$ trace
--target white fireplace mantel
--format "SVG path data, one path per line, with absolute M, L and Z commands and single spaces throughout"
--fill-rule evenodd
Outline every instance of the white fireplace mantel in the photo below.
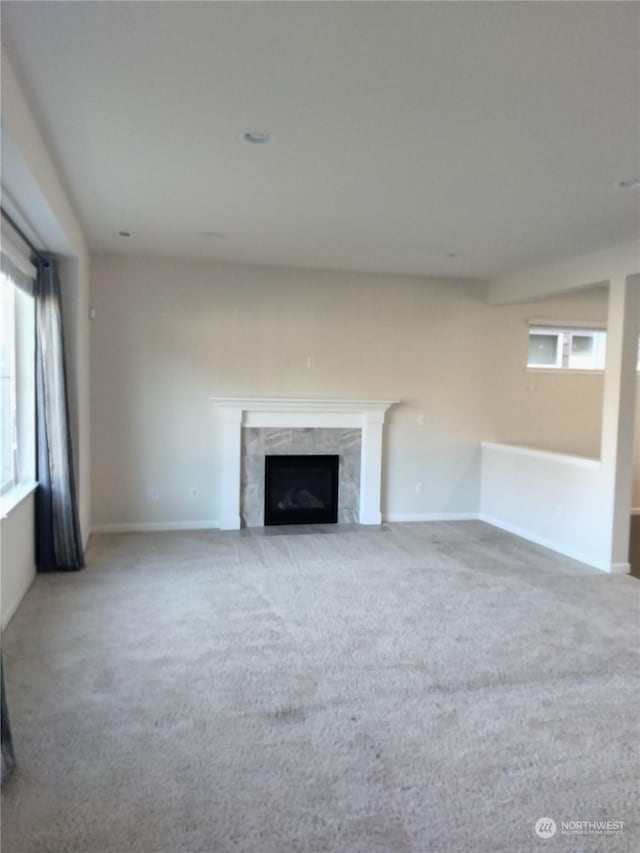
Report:
M 241 427 L 347 428 L 360 428 L 362 433 L 359 520 L 361 524 L 376 525 L 381 523 L 380 501 L 382 456 L 382 429 L 387 408 L 400 401 L 394 400 L 370 400 L 352 399 L 264 397 L 211 397 L 212 402 L 219 409 L 223 444 L 221 529 L 240 529 Z

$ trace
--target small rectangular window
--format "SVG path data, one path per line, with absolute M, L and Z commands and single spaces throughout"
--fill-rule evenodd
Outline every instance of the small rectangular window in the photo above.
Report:
M 568 358 L 568 365 L 570 369 L 593 370 L 603 370 L 605 366 L 606 346 L 606 331 L 580 331 L 570 333 L 569 337 Z
M 560 367 L 562 362 L 562 342 L 560 333 L 547 330 L 531 329 L 529 339 L 529 353 L 528 366 Z
M 600 329 L 547 327 L 541 326 L 532 326 L 529 330 L 529 346 L 527 366 L 531 368 L 542 368 L 580 370 L 603 370 L 605 366 L 606 346 L 606 332 Z

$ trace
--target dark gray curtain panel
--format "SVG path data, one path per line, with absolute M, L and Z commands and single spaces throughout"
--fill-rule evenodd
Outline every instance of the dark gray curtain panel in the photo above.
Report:
M 0 655 L 1 704 L 0 712 L 1 714 L 0 722 L 1 726 L 1 782 L 4 783 L 11 773 L 15 765 L 15 758 L 6 698 L 5 686 L 1 654 Z
M 34 288 L 36 327 L 36 399 L 37 471 L 38 487 L 36 493 L 36 561 L 38 571 L 78 570 L 84 566 L 84 560 L 78 516 L 67 390 L 59 277 L 55 258 L 37 262 L 38 272 Z

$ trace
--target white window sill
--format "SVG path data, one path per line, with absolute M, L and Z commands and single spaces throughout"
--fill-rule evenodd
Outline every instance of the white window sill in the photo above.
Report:
M 35 491 L 37 487 L 37 482 L 25 482 L 15 486 L 9 491 L 0 497 L 0 518 L 4 519 Z
M 527 373 L 560 374 L 587 375 L 604 375 L 605 371 L 601 369 L 580 369 L 572 368 L 550 367 L 539 367 L 527 365 L 526 369 Z

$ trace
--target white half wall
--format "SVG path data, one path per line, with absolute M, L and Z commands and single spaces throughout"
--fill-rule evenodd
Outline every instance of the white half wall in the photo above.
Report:
M 596 461 L 501 444 L 484 443 L 482 454 L 481 517 L 485 520 L 607 571 L 627 571 L 629 567 L 629 521 L 632 493 L 634 420 L 637 373 L 640 300 L 640 276 L 622 277 L 611 279 L 608 292 L 607 354 L 601 424 L 601 447 Z M 557 413 L 549 411 L 550 418 Z
M 1 618 L 2 628 L 6 627 L 32 582 L 35 575 L 34 496 L 32 492 L 13 508 L 8 515 L 0 519 L 0 561 L 1 569 L 0 582 Z
M 611 567 L 604 557 L 605 543 L 602 528 L 602 506 L 598 496 L 601 474 L 599 461 L 504 444 L 485 442 L 482 446 L 482 474 L 480 519 L 515 534 L 600 569 L 609 571 Z

